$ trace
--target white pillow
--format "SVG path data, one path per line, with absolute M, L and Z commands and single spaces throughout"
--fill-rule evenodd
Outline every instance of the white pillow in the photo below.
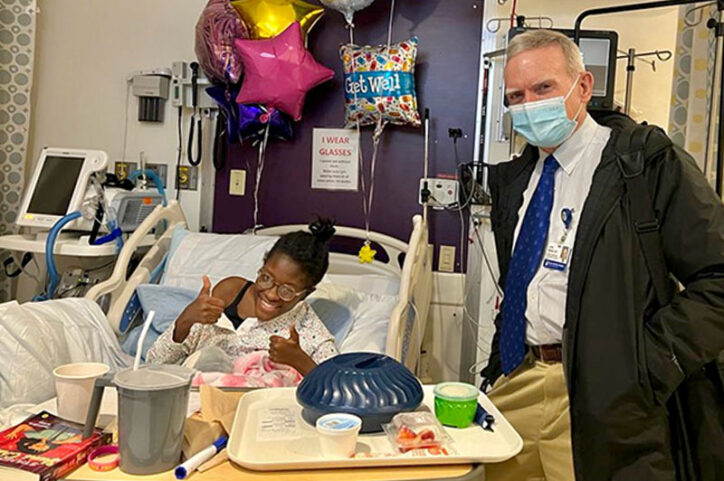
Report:
M 238 276 L 252 281 L 256 278 L 258 270 L 262 267 L 265 254 L 272 248 L 278 237 L 254 235 L 240 235 L 197 233 L 188 233 L 183 238 L 167 263 L 163 285 L 181 287 L 198 290 L 202 287 L 202 275 L 208 275 L 213 285 L 225 277 Z
M 381 294 L 373 294 L 361 292 L 347 287 L 323 282 L 318 285 L 316 290 L 308 297 L 308 301 L 331 332 L 336 333 L 339 337 L 335 336 L 339 351 L 343 353 L 347 352 L 366 351 L 384 353 L 386 347 L 387 331 L 391 314 L 398 300 L 397 296 Z M 315 308 L 315 304 L 322 300 L 320 304 L 324 309 Z M 338 309 L 329 308 L 337 304 Z M 335 317 L 330 318 L 325 314 L 330 314 Z

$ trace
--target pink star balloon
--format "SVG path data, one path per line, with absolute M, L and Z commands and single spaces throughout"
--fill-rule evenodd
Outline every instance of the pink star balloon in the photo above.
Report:
M 290 115 L 296 121 L 300 120 L 306 93 L 312 88 L 330 79 L 335 75 L 332 70 L 316 62 L 312 55 L 305 47 L 301 28 L 299 22 L 294 22 L 280 34 L 272 39 L 250 40 L 236 38 L 235 45 L 244 65 L 245 74 L 237 100 L 239 104 L 262 104 L 269 108 L 275 108 Z

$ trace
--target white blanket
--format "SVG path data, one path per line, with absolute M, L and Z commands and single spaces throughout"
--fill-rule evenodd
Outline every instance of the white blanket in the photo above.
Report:
M 69 298 L 41 302 L 29 302 L 21 305 L 14 301 L 0 304 L 0 409 L 19 403 L 39 403 L 55 396 L 54 378 L 52 372 L 55 367 L 72 362 L 104 362 L 114 370 L 129 366 L 133 359 L 123 352 L 102 311 L 96 303 L 83 298 Z

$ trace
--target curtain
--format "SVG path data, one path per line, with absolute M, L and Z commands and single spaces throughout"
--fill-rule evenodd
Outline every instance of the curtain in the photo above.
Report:
M 0 236 L 15 232 L 15 222 L 24 185 L 25 162 L 28 143 L 35 36 L 36 12 L 36 0 L 0 0 Z M 10 282 L 6 277 L 4 270 L 0 268 L 0 303 L 11 299 Z M 10 254 L 6 251 L 0 253 L 0 259 L 4 259 Z
M 712 85 L 716 47 L 713 31 L 706 26 L 708 18 L 717 18 L 716 4 L 702 8 L 684 6 L 680 7 L 678 25 L 672 98 L 669 126 L 669 133 L 673 141 L 691 154 L 712 184 L 714 183 L 714 169 L 716 162 L 716 153 L 706 146 L 716 145 L 716 135 L 708 136 L 710 122 L 718 123 L 718 117 L 710 118 L 710 108 L 712 97 Z

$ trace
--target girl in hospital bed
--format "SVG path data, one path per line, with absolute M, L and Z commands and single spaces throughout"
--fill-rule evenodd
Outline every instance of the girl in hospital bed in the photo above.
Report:
M 254 282 L 238 277 L 225 278 L 212 289 L 209 277 L 203 276 L 203 286 L 198 296 L 155 342 L 147 354 L 148 363 L 181 363 L 191 356 L 206 353 L 206 358 L 227 358 L 217 364 L 225 367 L 212 370 L 241 373 L 249 385 L 293 385 L 323 361 L 338 354 L 333 337 L 305 300 L 325 274 L 329 264 L 329 242 L 335 230 L 331 221 L 319 220 L 309 225 L 311 233 L 299 231 L 282 236 L 265 256 L 264 264 Z M 216 325 L 223 312 L 231 322 L 235 331 Z

